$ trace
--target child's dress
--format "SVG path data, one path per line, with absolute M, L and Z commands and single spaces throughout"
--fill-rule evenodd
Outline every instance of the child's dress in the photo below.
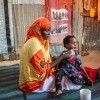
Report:
M 81 85 L 86 84 L 87 75 L 86 75 L 80 66 L 82 64 L 79 56 L 75 55 L 72 59 L 68 60 L 70 59 L 65 59 L 60 62 L 58 71 L 56 73 L 56 85 L 57 87 L 61 87 L 61 84 L 62 76 L 66 75 L 64 76 L 66 76 L 75 84 Z M 86 72 L 92 81 L 93 80 L 94 80 L 96 76 L 97 72 L 96 69 L 93 69 L 88 67 L 84 67 L 84 68 Z

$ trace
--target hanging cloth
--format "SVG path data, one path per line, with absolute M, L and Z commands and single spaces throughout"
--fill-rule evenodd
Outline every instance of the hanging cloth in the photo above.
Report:
M 90 10 L 91 6 L 91 5 L 90 1 L 92 0 L 84 0 L 84 9 L 86 10 Z
M 98 0 L 98 22 L 100 19 L 100 0 Z

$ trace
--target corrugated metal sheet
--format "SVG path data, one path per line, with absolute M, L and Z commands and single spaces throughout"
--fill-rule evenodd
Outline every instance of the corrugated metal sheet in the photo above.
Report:
M 13 1 L 12 6 L 13 21 L 14 31 L 14 35 L 15 45 L 15 49 L 16 53 L 20 53 L 21 48 L 25 41 L 25 37 L 27 32 L 27 30 L 29 26 L 36 18 L 44 16 L 44 5 L 41 5 L 38 0 L 35 0 L 35 5 L 33 1 L 34 0 L 31 0 L 27 1 L 29 0 L 24 0 L 24 3 L 23 1 L 22 3 L 23 0 L 12 0 L 17 2 L 14 3 Z
M 43 2 L 40 0 L 35 0 L 35 3 L 34 0 L 14 0 L 12 1 L 16 1 L 12 3 L 13 17 L 14 32 L 15 48 L 16 52 L 19 53 L 24 42 L 25 42 L 25 38 L 28 26 L 32 23 L 35 18 L 42 16 L 44 16 L 45 11 L 44 7 L 44 2 Z M 88 50 L 96 51 L 100 51 L 100 22 L 97 21 L 97 18 L 84 17 L 80 16 L 80 12 L 81 13 L 83 9 L 82 5 L 83 6 L 82 0 L 74 0 L 73 3 L 73 33 L 78 39 L 79 41 L 79 46 L 80 50 L 85 51 L 90 51 Z M 82 50 L 81 47 L 81 43 L 82 41 Z M 56 51 L 56 49 L 52 49 L 55 51 Z M 81 36 L 82 36 L 82 40 L 81 41 Z M 41 5 L 42 3 L 43 5 Z M 83 20 L 84 18 L 84 22 Z M 84 23 L 84 27 L 83 25 Z M 83 29 L 83 33 L 82 31 Z M 57 49 L 59 49 L 58 47 Z
M 97 19 L 97 18 L 84 17 L 84 25 L 83 38 L 83 44 L 82 42 L 83 45 L 82 50 L 85 51 L 85 50 L 88 51 L 100 51 L 100 23 Z

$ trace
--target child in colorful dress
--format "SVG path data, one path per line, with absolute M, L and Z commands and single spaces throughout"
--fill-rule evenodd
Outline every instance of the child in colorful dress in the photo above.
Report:
M 81 67 L 81 63 L 82 65 L 79 55 L 76 55 L 75 51 L 77 47 L 77 41 L 75 37 L 76 36 L 70 35 L 69 35 L 65 37 L 63 41 L 64 47 L 68 50 L 63 52 L 64 53 L 72 55 L 71 58 L 67 59 L 63 59 L 59 64 L 59 67 L 56 73 L 55 78 L 55 83 L 56 91 L 55 95 L 58 95 L 62 93 L 62 88 L 61 84 L 62 78 L 64 75 L 68 77 L 74 84 L 83 85 L 88 84 L 86 85 L 91 85 L 92 87 L 93 83 L 93 81 L 98 75 L 100 78 L 100 68 L 98 69 L 94 69 L 87 67 Z

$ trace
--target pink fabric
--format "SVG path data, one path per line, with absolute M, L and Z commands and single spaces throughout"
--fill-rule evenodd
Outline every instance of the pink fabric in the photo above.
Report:
M 77 57 L 72 57 L 74 58 L 70 59 L 70 63 L 71 63 L 75 64 L 76 58 Z

